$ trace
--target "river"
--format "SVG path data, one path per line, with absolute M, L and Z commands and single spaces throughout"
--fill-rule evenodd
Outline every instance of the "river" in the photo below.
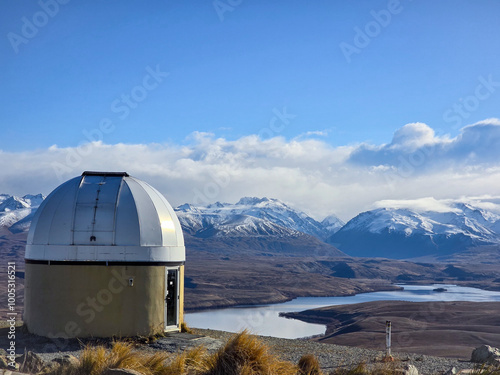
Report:
M 398 284 L 405 289 L 401 291 L 395 291 L 364 293 L 352 296 L 340 297 L 300 297 L 285 303 L 250 306 L 246 306 L 189 313 L 185 314 L 185 320 L 190 327 L 220 330 L 231 332 L 237 332 L 246 328 L 254 334 L 284 338 L 297 338 L 323 334 L 325 330 L 325 325 L 306 323 L 298 320 L 279 317 L 279 312 L 294 312 L 328 306 L 350 304 L 365 302 L 387 300 L 397 300 L 415 302 L 438 301 L 467 301 L 478 302 L 495 301 L 500 302 L 500 292 L 486 291 L 481 289 L 451 285 L 436 284 L 432 285 L 410 285 Z M 437 288 L 446 288 L 444 292 L 433 291 Z

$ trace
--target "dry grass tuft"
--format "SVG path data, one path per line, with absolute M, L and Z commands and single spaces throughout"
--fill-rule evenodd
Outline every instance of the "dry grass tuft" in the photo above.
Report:
M 246 330 L 234 336 L 214 355 L 208 358 L 207 364 L 208 370 L 205 375 L 255 375 L 259 374 L 274 375 L 285 375 L 297 373 L 297 367 L 290 363 L 286 362 L 280 360 L 269 352 L 269 348 L 255 337 L 250 335 Z
M 272 353 L 269 347 L 256 337 L 251 335 L 246 330 L 235 335 L 215 354 L 209 354 L 205 348 L 201 346 L 175 354 L 156 352 L 152 354 L 135 350 L 133 343 L 121 342 L 115 342 L 110 349 L 100 346 L 86 346 L 82 352 L 79 365 L 67 365 L 45 371 L 46 375 L 104 375 L 108 369 L 118 368 L 135 370 L 144 375 L 322 375 L 318 359 L 313 355 L 304 355 L 299 361 L 297 366 L 282 360 Z M 329 375 L 391 375 L 396 374 L 395 363 L 387 364 L 375 369 L 368 369 L 364 362 L 352 368 L 338 368 Z M 500 375 L 499 369 L 483 368 L 476 370 L 472 375 Z
M 361 363 L 354 367 L 350 369 L 340 368 L 335 369 L 334 371 L 330 372 L 330 375 L 369 375 L 370 373 L 367 368 L 366 364 L 362 361 Z
M 303 355 L 299 360 L 298 365 L 297 365 L 299 370 L 298 374 L 301 375 L 322 375 L 322 373 L 320 369 L 320 365 L 318 360 L 315 355 L 310 354 L 306 354 L 308 355 Z
M 155 374 L 162 375 L 198 375 L 205 374 L 207 370 L 207 354 L 206 350 L 203 346 L 199 346 L 176 355 L 171 358 L 165 366 Z
M 193 332 L 189 326 L 188 326 L 186 322 L 181 322 L 180 329 L 181 327 L 181 332 L 186 333 L 191 333 L 189 334 L 193 333 Z
M 476 366 L 473 370 L 470 375 L 500 375 L 500 366 L 495 366 L 483 364 L 482 365 Z
M 47 373 L 51 375 L 100 375 L 104 373 L 109 369 L 120 368 L 134 370 L 138 371 L 145 375 L 151 375 L 160 374 L 159 370 L 163 368 L 163 364 L 169 356 L 162 353 L 157 353 L 150 355 L 146 355 L 133 350 L 133 344 L 122 342 L 115 342 L 110 350 L 102 346 L 86 346 L 82 352 L 80 359 L 80 365 L 76 367 L 67 365 L 55 369 Z
M 80 358 L 81 363 L 74 373 L 75 374 L 81 374 L 96 375 L 100 374 L 103 370 L 105 366 L 106 360 L 106 349 L 102 346 L 93 347 L 89 346 L 86 346 L 83 351 Z

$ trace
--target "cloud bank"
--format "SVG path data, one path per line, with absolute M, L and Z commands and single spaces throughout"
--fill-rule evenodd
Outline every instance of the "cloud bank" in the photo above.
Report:
M 472 196 L 462 197 L 455 199 L 436 199 L 432 197 L 427 197 L 415 199 L 387 200 L 376 201 L 372 207 L 377 208 L 411 209 L 412 210 L 419 213 L 423 213 L 427 211 L 431 211 L 444 213 L 447 212 L 458 212 L 462 211 L 455 205 L 460 204 L 466 204 L 498 214 L 500 214 L 500 196 L 493 196 L 485 195 L 476 197 Z
M 251 135 L 232 141 L 197 132 L 190 135 L 185 144 L 108 144 L 93 142 L 72 148 L 62 148 L 55 145 L 47 149 L 18 152 L 0 152 L 0 193 L 20 195 L 40 192 L 47 194 L 59 184 L 85 170 L 100 170 L 125 171 L 150 183 L 161 191 L 174 206 L 187 202 L 204 203 L 219 201 L 234 202 L 243 196 L 266 196 L 281 199 L 319 219 L 334 212 L 346 221 L 362 211 L 373 208 L 374 202 L 385 200 L 413 200 L 428 197 L 438 200 L 481 195 L 498 196 L 500 183 L 500 119 L 489 119 L 463 128 L 457 137 L 437 136 L 434 130 L 426 124 L 416 123 L 406 125 L 396 131 L 391 142 L 383 145 L 362 144 L 337 147 L 330 146 L 325 140 L 302 137 L 290 140 L 280 137 L 264 139 Z M 427 200 L 425 206 L 439 205 L 443 202 Z

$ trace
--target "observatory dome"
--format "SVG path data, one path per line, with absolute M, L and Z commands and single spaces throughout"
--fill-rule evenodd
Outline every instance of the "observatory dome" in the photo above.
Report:
M 184 240 L 180 224 L 174 211 L 162 194 L 145 182 L 130 176 L 124 172 L 85 172 L 81 175 L 62 184 L 51 193 L 40 206 L 33 219 L 27 241 L 25 259 L 33 261 L 44 261 L 145 262 L 185 262 Z

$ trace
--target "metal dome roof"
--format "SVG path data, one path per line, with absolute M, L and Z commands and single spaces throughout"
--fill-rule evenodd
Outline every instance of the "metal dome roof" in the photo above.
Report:
M 30 260 L 57 261 L 107 261 L 142 262 L 184 262 L 185 258 L 184 240 L 181 227 L 175 212 L 162 194 L 148 184 L 123 172 L 84 172 L 81 176 L 73 178 L 56 188 L 42 203 L 34 216 L 28 236 L 25 259 Z

